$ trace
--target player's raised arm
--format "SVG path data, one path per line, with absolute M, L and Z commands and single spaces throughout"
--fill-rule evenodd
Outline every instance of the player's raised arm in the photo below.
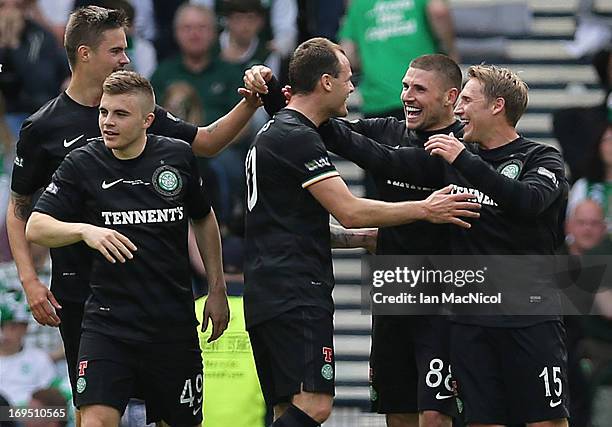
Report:
M 403 224 L 421 220 L 426 220 L 433 223 L 451 223 L 468 229 L 471 225 L 459 218 L 478 218 L 480 204 L 468 202 L 473 196 L 466 194 L 451 194 L 451 187 L 449 186 L 433 193 L 426 199 L 422 201 L 400 202 L 392 203 L 360 198 L 354 196 L 340 177 L 336 176 L 315 183 L 307 187 L 313 196 L 346 228 L 381 226 L 390 226 Z
M 227 147 L 238 135 L 247 124 L 257 109 L 262 105 L 259 96 L 254 92 L 241 88 L 237 90 L 244 97 L 231 111 L 208 126 L 199 127 L 195 138 L 192 145 L 192 149 L 196 155 L 209 157 L 217 154 Z

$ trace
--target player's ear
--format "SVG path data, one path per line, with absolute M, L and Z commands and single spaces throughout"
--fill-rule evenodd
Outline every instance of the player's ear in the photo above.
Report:
M 492 111 L 494 115 L 496 115 L 503 112 L 505 105 L 505 99 L 502 97 L 498 97 L 493 101 L 492 106 Z
M 79 45 L 76 51 L 76 55 L 79 60 L 83 62 L 88 62 L 90 58 L 92 52 L 90 47 L 86 45 Z
M 457 99 L 458 99 L 459 91 L 457 88 L 450 88 L 446 93 L 445 106 L 454 105 L 452 106 L 456 105 Z
M 326 73 L 321 76 L 320 81 L 322 86 L 324 90 L 328 92 L 332 90 L 332 76 Z
M 145 117 L 144 124 L 144 128 L 147 129 L 151 126 L 155 118 L 155 116 L 153 112 L 149 112 Z

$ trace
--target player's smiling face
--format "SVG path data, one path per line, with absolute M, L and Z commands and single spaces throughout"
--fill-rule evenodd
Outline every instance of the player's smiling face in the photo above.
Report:
M 106 30 L 103 34 L 102 40 L 96 49 L 91 49 L 91 63 L 94 69 L 101 74 L 100 77 L 104 79 L 113 72 L 124 69 L 130 62 L 126 54 L 127 43 L 125 33 L 122 28 Z
M 426 131 L 439 129 L 441 125 L 449 122 L 449 109 L 444 105 L 446 92 L 442 89 L 444 87 L 443 83 L 434 71 L 428 71 L 411 67 L 407 71 L 402 81 L 402 86 L 401 99 L 403 104 L 406 120 L 406 126 L 410 129 L 422 130 Z
M 112 150 L 129 151 L 132 145 L 141 140 L 148 126 L 147 121 L 147 115 L 144 111 L 141 98 L 135 94 L 121 94 L 113 95 L 104 93 L 102 97 L 99 109 L 99 126 L 106 146 Z
M 469 142 L 483 142 L 483 130 L 487 128 L 489 123 L 493 118 L 493 110 L 492 103 L 487 100 L 484 94 L 483 88 L 483 84 L 474 77 L 468 80 L 459 96 L 459 100 L 455 109 L 455 113 L 464 124 L 464 133 L 463 140 Z

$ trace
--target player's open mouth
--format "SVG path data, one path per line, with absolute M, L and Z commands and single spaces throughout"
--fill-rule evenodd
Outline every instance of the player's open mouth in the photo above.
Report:
M 116 136 L 119 134 L 116 132 L 108 130 L 105 130 L 103 131 L 104 135 L 109 136 Z
M 416 107 L 410 106 L 405 106 L 406 117 L 409 119 L 418 117 L 421 113 L 422 111 L 422 109 Z

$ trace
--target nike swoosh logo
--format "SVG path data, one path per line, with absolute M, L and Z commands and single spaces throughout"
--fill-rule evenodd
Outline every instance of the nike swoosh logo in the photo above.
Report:
M 118 179 L 118 180 L 107 183 L 105 182 L 107 181 L 103 181 L 101 186 L 103 190 L 104 189 L 107 189 L 123 181 L 123 179 Z
M 65 138 L 63 142 L 64 147 L 68 148 L 69 147 L 82 138 L 84 136 L 83 134 L 69 141 L 65 141 L 67 140 Z
M 195 408 L 192 413 L 194 416 L 200 411 L 201 407 L 202 406 L 199 406 Z
M 448 399 L 454 397 L 454 395 L 443 395 L 439 392 L 438 392 L 435 397 L 437 400 L 441 400 Z
M 555 402 L 551 400 L 549 403 L 550 407 L 553 408 L 561 404 L 562 400 L 557 400 L 559 401 Z

